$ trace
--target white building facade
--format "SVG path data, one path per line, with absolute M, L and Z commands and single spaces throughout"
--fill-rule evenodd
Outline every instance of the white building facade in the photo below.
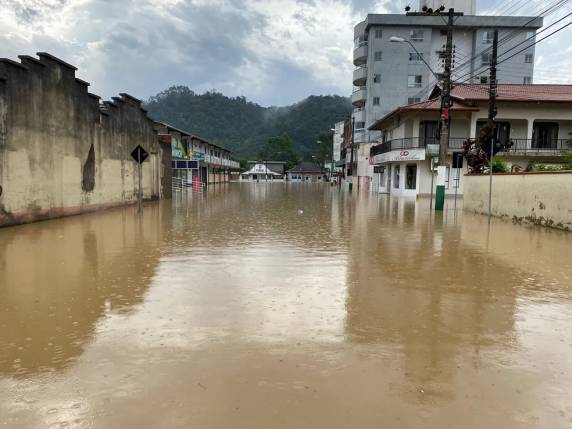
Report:
M 336 123 L 334 127 L 333 142 L 333 159 L 334 163 L 339 162 L 341 158 L 341 149 L 343 141 L 344 131 L 344 127 L 345 121 L 341 121 Z
M 354 28 L 354 44 L 353 62 L 356 67 L 353 73 L 354 92 L 351 97 L 353 109 L 355 153 L 357 161 L 357 171 L 352 174 L 367 184 L 373 177 L 373 168 L 368 160 L 370 147 L 377 142 L 380 133 L 369 130 L 372 124 L 398 107 L 426 99 L 437 80 L 424 62 L 428 63 L 436 74 L 443 73 L 442 54 L 446 40 L 446 19 L 440 16 L 413 16 L 404 14 L 371 14 Z M 453 80 L 483 83 L 488 79 L 493 30 L 499 29 L 499 56 L 514 48 L 513 52 L 528 47 L 525 51 L 504 63 L 499 69 L 498 77 L 499 83 L 531 84 L 533 80 L 535 32 L 542 26 L 542 18 L 505 16 L 475 16 L 476 0 L 445 1 L 445 7 L 452 7 L 466 15 L 455 18 L 453 37 L 454 50 L 453 69 Z M 420 8 L 426 4 L 430 7 L 435 3 L 440 5 L 444 2 L 421 1 Z M 403 39 L 402 43 L 391 42 L 392 36 Z
M 513 170 L 523 171 L 530 170 L 534 164 L 557 164 L 562 162 L 561 152 L 572 152 L 572 85 L 498 85 L 498 114 L 496 118 L 496 137 L 499 142 L 509 145 L 509 149 L 497 154 Z M 429 133 L 438 123 L 440 102 L 439 97 L 428 101 L 400 107 L 375 123 L 372 128 L 381 133 L 381 143 L 372 147 L 370 151 L 370 160 L 374 173 L 373 187 L 376 191 L 397 196 L 413 197 L 419 195 L 429 195 L 431 191 L 432 165 L 430 149 L 438 141 Z M 488 90 L 486 85 L 459 85 L 453 89 L 452 96 L 454 101 L 451 110 L 451 136 L 448 149 L 447 168 L 445 187 L 448 195 L 463 194 L 464 175 L 468 172 L 466 162 L 462 157 L 464 141 L 476 139 L 482 126 L 486 124 L 488 116 Z

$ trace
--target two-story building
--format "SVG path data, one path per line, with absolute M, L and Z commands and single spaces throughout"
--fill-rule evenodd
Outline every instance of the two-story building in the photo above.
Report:
M 534 163 L 557 163 L 561 161 L 561 152 L 572 150 L 572 85 L 537 85 L 501 84 L 498 88 L 497 102 L 496 137 L 500 143 L 508 143 L 509 149 L 498 154 L 513 168 L 525 170 L 530 169 Z M 427 195 L 431 193 L 432 163 L 431 158 L 433 145 L 439 144 L 438 137 L 440 109 L 440 89 L 436 87 L 428 101 L 401 106 L 374 123 L 369 129 L 381 132 L 380 142 L 371 148 L 369 160 L 375 171 L 374 188 L 380 192 L 403 196 Z M 446 190 L 448 194 L 463 193 L 463 177 L 468 168 L 461 155 L 465 141 L 477 138 L 481 127 L 487 123 L 489 94 L 487 85 L 460 84 L 453 87 L 452 94 L 453 104 L 450 110 L 450 138 L 448 148 Z
M 184 187 L 191 184 L 200 184 L 204 185 L 230 182 L 230 171 L 240 169 L 240 164 L 232 159 L 231 151 L 188 132 L 163 122 L 155 121 L 154 126 L 160 141 L 171 144 L 172 152 L 173 185 L 179 183 Z

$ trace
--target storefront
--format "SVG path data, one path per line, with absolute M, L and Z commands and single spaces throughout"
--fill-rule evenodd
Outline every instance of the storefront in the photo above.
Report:
M 394 151 L 375 156 L 371 161 L 375 166 L 375 171 L 379 192 L 400 196 L 416 196 L 420 190 L 419 185 L 422 181 L 421 174 L 426 169 L 429 175 L 429 162 L 425 163 L 425 149 L 410 149 L 406 150 Z M 427 164 L 426 168 L 423 167 Z
M 375 175 L 378 192 L 403 197 L 415 197 L 419 195 L 427 196 L 431 194 L 432 176 L 433 175 L 433 185 L 435 187 L 437 159 L 426 157 L 424 149 L 413 149 L 413 150 L 394 152 L 382 155 L 387 155 L 383 161 L 378 160 L 381 155 L 376 156 Z M 448 195 L 463 194 L 463 176 L 466 172 L 461 153 L 453 155 L 453 159 L 446 171 L 445 188 Z M 423 153 L 410 153 L 413 151 L 420 151 Z

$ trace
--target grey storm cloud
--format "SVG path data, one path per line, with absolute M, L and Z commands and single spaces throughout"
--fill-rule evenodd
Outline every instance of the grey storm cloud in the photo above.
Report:
M 265 105 L 282 105 L 292 103 L 312 94 L 337 93 L 347 95 L 351 89 L 351 50 L 353 25 L 368 11 L 379 9 L 386 2 L 369 0 L 144 0 L 4 0 L 0 6 L 0 41 L 4 51 L 0 55 L 11 57 L 46 50 L 78 66 L 78 76 L 92 82 L 91 90 L 105 97 L 124 91 L 146 98 L 172 85 L 186 85 L 198 92 L 214 89 L 229 95 L 243 95 Z
M 287 105 L 313 94 L 334 94 L 348 95 L 351 91 L 353 26 L 369 13 L 400 13 L 410 1 L 370 0 L 0 0 L 0 56 L 16 59 L 18 55 L 47 51 L 77 66 L 79 77 L 92 83 L 90 90 L 106 98 L 121 92 L 128 92 L 141 98 L 147 98 L 173 85 L 185 85 L 197 92 L 216 89 L 230 96 L 242 95 L 263 105 Z M 548 55 L 540 54 L 537 61 L 548 63 Z

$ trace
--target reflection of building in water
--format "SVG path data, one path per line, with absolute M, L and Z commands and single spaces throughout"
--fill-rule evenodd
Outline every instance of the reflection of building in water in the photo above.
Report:
M 430 213 L 428 207 L 402 204 L 388 197 L 383 197 L 357 207 L 349 254 L 346 332 L 349 339 L 359 343 L 397 347 L 403 355 L 402 366 L 405 378 L 416 383 L 428 383 L 438 376 L 440 380 L 455 377 L 457 358 L 463 355 L 472 355 L 478 360 L 480 350 L 492 345 L 498 348 L 514 346 L 514 331 L 517 291 L 509 285 L 518 271 L 510 266 L 505 266 L 462 243 L 460 229 L 454 225 L 443 225 L 442 219 L 425 219 L 422 215 Z M 381 215 L 372 216 L 372 207 Z M 370 239 L 374 230 L 377 240 Z
M 79 356 L 93 335 L 98 321 L 108 311 L 125 313 L 141 302 L 151 282 L 161 251 L 163 221 L 165 206 L 154 205 L 145 208 L 142 218 L 137 217 L 132 208 L 29 225 L 2 230 L 0 242 L 0 343 L 0 373 L 16 376 L 29 374 L 38 371 L 65 368 L 69 362 Z

